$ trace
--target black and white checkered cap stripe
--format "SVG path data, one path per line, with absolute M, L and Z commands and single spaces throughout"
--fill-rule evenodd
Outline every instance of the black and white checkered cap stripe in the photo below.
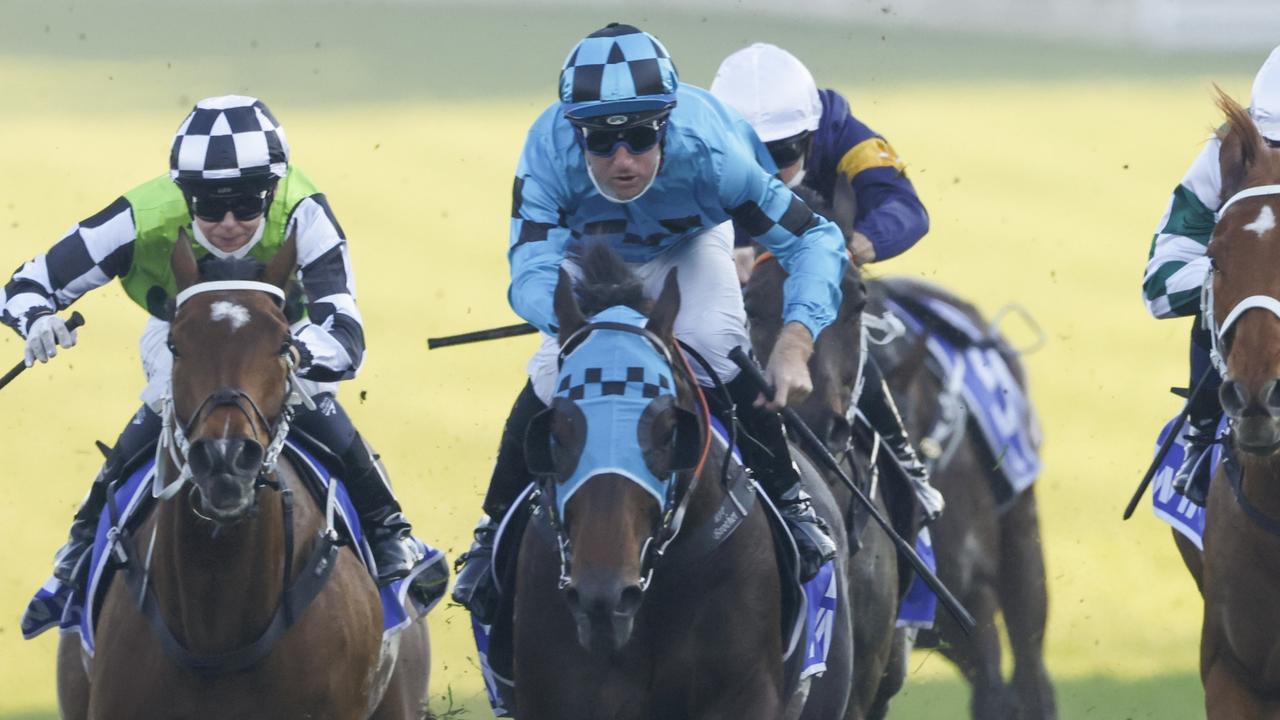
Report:
M 286 174 L 289 157 L 289 148 L 284 131 L 264 103 L 254 97 L 227 95 L 200 100 L 178 129 L 171 149 L 170 176 L 175 180 L 217 180 L 251 177 L 275 176 L 281 179 Z

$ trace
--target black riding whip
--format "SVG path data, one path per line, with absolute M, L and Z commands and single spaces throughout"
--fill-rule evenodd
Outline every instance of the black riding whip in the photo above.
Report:
M 852 493 L 867 509 L 870 515 L 874 519 L 921 578 L 937 596 L 943 605 L 968 636 L 976 625 L 975 619 L 918 555 L 910 544 L 895 531 L 890 523 L 863 492 L 844 472 L 840 465 L 822 442 L 792 408 L 784 407 L 782 413 L 789 426 L 795 430 L 809 450 L 810 455 L 836 474 Z M 769 385 L 758 365 L 750 357 L 741 346 L 730 351 L 729 356 L 766 397 L 772 400 L 775 389 Z
M 1211 366 L 1205 371 L 1189 394 L 1186 404 L 1174 422 L 1134 493 L 1123 514 L 1123 519 L 1127 520 L 1131 517 L 1172 445 L 1176 440 L 1189 414 L 1192 404 L 1198 397 L 1207 383 L 1208 378 L 1217 371 Z
M 17 364 L 0 378 L 0 390 L 8 384 L 25 370 L 28 368 L 24 361 Z M 72 331 L 84 325 L 84 317 L 77 311 L 73 311 L 65 324 L 68 331 Z
M 537 333 L 538 329 L 527 323 L 516 324 L 444 337 L 427 338 L 428 349 L 432 349 L 475 342 L 519 336 Z

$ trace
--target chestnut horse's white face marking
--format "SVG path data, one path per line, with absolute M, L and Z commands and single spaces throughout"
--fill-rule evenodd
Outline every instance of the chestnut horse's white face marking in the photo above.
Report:
M 1261 238 L 1268 232 L 1276 227 L 1276 218 L 1272 208 L 1268 205 L 1264 205 L 1257 218 L 1249 224 L 1245 225 L 1243 229 L 1253 232 Z
M 232 332 L 236 331 L 249 322 L 251 317 L 250 311 L 242 305 L 226 301 L 217 301 L 211 304 L 211 318 L 214 322 L 225 320 L 230 323 Z

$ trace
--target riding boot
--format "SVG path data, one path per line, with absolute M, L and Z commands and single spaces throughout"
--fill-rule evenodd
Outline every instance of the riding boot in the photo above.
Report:
M 357 431 L 347 451 L 340 456 L 346 471 L 344 483 L 358 514 L 376 564 L 377 581 L 380 586 L 407 576 L 424 556 L 418 544 L 411 536 L 412 528 L 394 495 L 388 479 L 364 440 Z
M 531 382 L 526 384 L 514 404 L 504 427 L 493 472 L 483 506 L 486 514 L 474 530 L 474 541 L 470 549 L 459 556 L 455 564 L 457 574 L 451 599 L 469 610 L 478 621 L 484 624 L 492 624 L 497 611 L 499 599 L 492 571 L 492 565 L 495 536 L 499 524 L 523 489 L 532 481 L 524 456 L 524 437 L 530 421 L 547 406 L 535 395 Z
M 923 524 L 931 523 L 941 515 L 946 504 L 941 493 L 931 485 L 928 467 L 920 458 L 910 440 L 902 420 L 885 381 L 874 363 L 868 363 L 866 367 L 866 385 L 859 402 L 859 407 L 896 461 L 903 474 L 910 484 L 920 505 Z
M 1193 417 L 1188 419 L 1184 459 L 1174 476 L 1173 485 L 1174 490 L 1182 494 L 1193 503 L 1201 507 L 1205 505 L 1211 475 L 1210 470 L 1212 452 L 1207 452 L 1214 443 L 1219 417 L 1215 416 L 1199 418 Z
M 1211 453 L 1207 451 L 1214 442 L 1222 413 L 1219 395 L 1222 378 L 1212 365 L 1210 357 L 1211 336 L 1197 314 L 1191 330 L 1190 357 L 1191 378 L 1189 387 L 1194 388 L 1205 378 L 1200 393 L 1188 399 L 1186 441 L 1183 461 L 1174 476 L 1172 487 L 1193 503 L 1204 507 L 1211 478 Z
M 726 385 L 745 433 L 751 436 L 740 446 L 747 464 L 752 469 L 759 484 L 776 506 L 792 533 L 799 551 L 801 581 L 807 581 L 816 575 L 823 564 L 835 557 L 837 548 L 829 535 L 826 523 L 817 515 L 809 495 L 802 487 L 799 472 L 791 457 L 780 414 L 754 404 L 758 392 L 747 377 L 740 375 Z
M 114 447 L 109 453 L 93 482 L 89 491 L 74 517 L 67 542 L 55 553 L 53 576 L 66 585 L 83 590 L 88 571 L 89 551 L 93 545 L 100 516 L 106 502 L 108 485 L 116 481 L 158 435 L 160 425 L 159 416 L 144 405 L 135 415 L 118 438 Z

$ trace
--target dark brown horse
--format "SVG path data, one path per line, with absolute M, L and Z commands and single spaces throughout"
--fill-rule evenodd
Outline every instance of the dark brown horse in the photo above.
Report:
M 960 435 L 934 467 L 932 481 L 947 499 L 947 510 L 931 528 L 940 579 L 954 591 L 978 622 L 971 634 L 965 634 L 949 614 L 940 613 L 929 640 L 960 669 L 971 686 L 971 717 L 981 720 L 1042 720 L 1056 718 L 1055 693 L 1042 656 L 1047 610 L 1047 592 L 1034 485 L 1017 495 L 1006 507 L 1000 508 L 992 489 L 999 480 L 996 461 L 971 417 L 965 416 L 954 431 Z M 924 336 L 900 340 L 887 348 L 880 362 L 912 439 L 924 438 L 940 419 L 945 378 L 928 366 Z M 990 325 L 976 308 L 937 287 L 923 282 L 895 280 L 896 292 L 906 292 L 917 299 L 935 298 L 963 313 L 974 327 L 985 328 Z M 1001 672 L 1001 642 L 995 616 L 1001 612 L 1015 661 L 1012 681 L 1006 685 Z M 884 283 L 873 281 L 867 285 L 873 311 L 883 312 Z M 1015 353 L 1001 353 L 1016 381 L 1025 388 L 1025 373 Z
M 1218 104 L 1229 120 L 1220 150 L 1223 204 L 1207 251 L 1213 268 L 1205 313 L 1211 320 L 1215 349 L 1226 365 L 1220 396 L 1231 427 L 1231 444 L 1224 452 L 1229 470 L 1217 473 L 1208 493 L 1203 556 L 1201 570 L 1204 608 L 1200 660 L 1209 720 L 1246 720 L 1280 717 L 1280 585 L 1280 399 L 1277 360 L 1280 355 L 1280 276 L 1274 271 L 1280 262 L 1280 231 L 1275 220 L 1280 213 L 1280 152 L 1270 148 L 1245 110 L 1219 90 Z
M 859 534 L 861 546 L 848 565 L 847 576 L 851 591 L 854 626 L 854 684 L 845 719 L 881 718 L 887 710 L 887 700 L 901 687 L 904 674 L 897 671 L 905 652 L 903 634 L 895 630 L 900 588 L 900 565 L 891 539 L 877 528 Z M 842 404 L 846 406 L 857 373 L 861 316 L 866 296 L 857 270 L 851 263 L 842 281 L 843 300 L 836 321 L 819 335 L 810 364 L 815 390 L 796 410 L 821 439 L 841 435 L 836 417 L 827 409 Z M 758 355 L 768 358 L 782 325 L 782 288 L 787 274 L 771 256 L 762 256 L 744 289 L 744 299 L 751 326 L 751 340 Z M 851 492 L 836 480 L 828 476 L 829 487 L 841 509 L 842 525 L 852 528 L 857 507 Z M 869 491 L 882 515 L 889 515 L 883 486 L 878 485 Z M 844 453 L 849 438 L 847 424 L 841 440 L 835 443 L 837 457 Z M 865 457 L 859 462 L 862 476 L 866 477 Z M 845 417 L 842 411 L 837 420 L 843 422 Z
M 416 622 L 393 642 L 382 643 L 382 612 L 372 578 L 353 553 L 341 548 L 309 567 L 327 519 L 285 456 L 268 472 L 283 439 L 286 395 L 291 391 L 289 328 L 279 302 L 297 262 L 292 238 L 262 274 L 261 281 L 202 284 L 189 241 L 183 233 L 171 258 L 178 289 L 190 293 L 175 309 L 169 342 L 174 352 L 172 417 L 175 462 L 163 463 L 164 498 L 135 532 L 129 569 L 118 571 L 101 604 L 94 657 L 83 656 L 77 637 L 64 634 L 59 650 L 58 692 L 64 718 L 421 718 L 426 712 L 429 648 L 425 622 Z M 309 603 L 297 601 L 309 586 L 305 574 L 329 575 Z M 285 616 L 283 634 L 268 629 Z M 281 616 L 287 586 L 293 594 Z M 150 613 L 139 611 L 142 596 Z M 293 500 L 287 513 L 285 492 Z
M 648 367 L 670 375 L 674 388 L 649 404 L 635 430 L 622 432 L 645 458 L 638 475 L 667 478 L 662 502 L 638 480 L 584 459 L 589 433 L 598 431 L 578 404 L 560 397 L 529 429 L 528 452 L 531 468 L 542 473 L 540 511 L 526 528 L 518 563 L 515 598 L 514 667 L 519 718 L 526 720 L 577 718 L 761 720 L 840 717 L 847 701 L 851 668 L 848 607 L 839 607 L 827 672 L 804 691 L 788 696 L 784 689 L 780 574 L 762 501 L 736 471 L 722 483 L 724 448 L 709 436 L 706 405 L 671 331 L 681 300 L 674 270 L 651 309 L 623 263 L 601 245 L 587 251 L 578 294 L 584 298 L 584 312 L 563 272 L 554 299 L 563 351 L 562 377 L 578 383 L 575 354 L 590 343 L 604 344 L 618 364 L 627 377 Z M 803 469 L 818 508 L 841 534 L 844 528 L 832 500 L 807 464 Z M 588 323 L 624 306 L 649 315 L 643 330 Z M 835 576 L 842 577 L 844 553 Z

